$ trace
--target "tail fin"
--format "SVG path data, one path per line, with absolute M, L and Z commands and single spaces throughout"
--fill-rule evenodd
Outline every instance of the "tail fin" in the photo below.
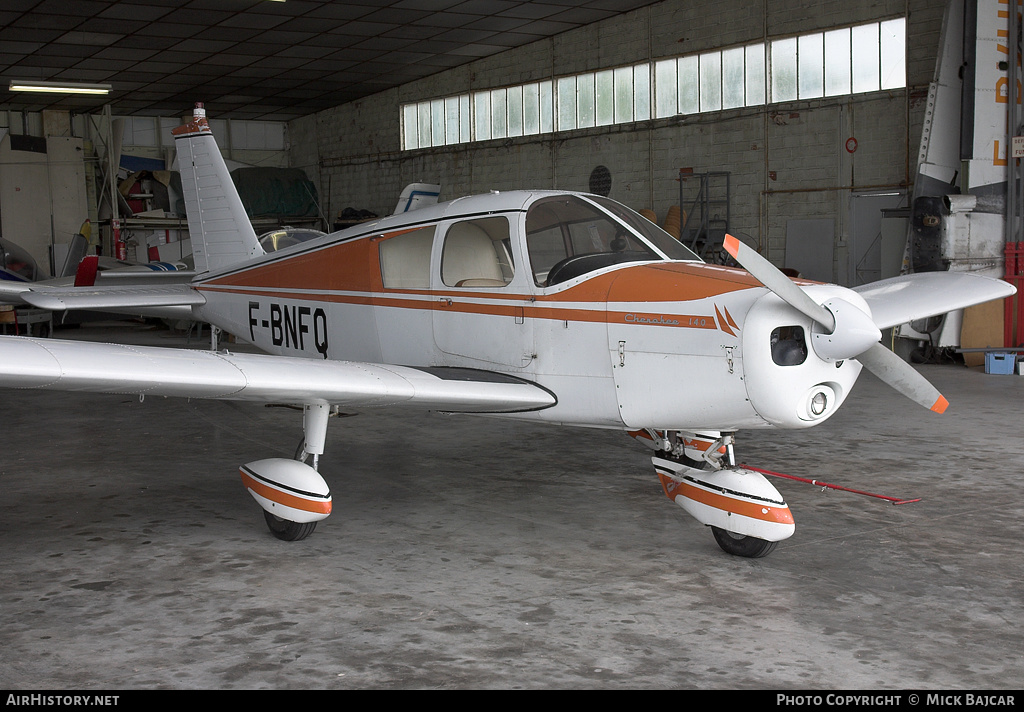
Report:
M 176 145 L 196 272 L 200 273 L 230 266 L 264 254 L 205 117 L 205 111 L 200 103 L 196 108 L 193 121 L 172 130 Z
M 406 186 L 402 192 L 395 210 L 394 214 L 406 212 L 437 203 L 441 187 L 439 184 L 413 183 Z

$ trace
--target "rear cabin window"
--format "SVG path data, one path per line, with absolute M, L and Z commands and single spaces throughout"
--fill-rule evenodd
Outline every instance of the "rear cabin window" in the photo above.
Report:
M 435 228 L 430 226 L 382 240 L 379 244 L 379 256 L 382 280 L 384 288 L 399 289 L 430 289 L 430 262 Z
M 505 217 L 493 217 L 458 222 L 451 225 L 445 235 L 441 261 L 441 275 L 443 284 L 450 287 L 494 288 L 508 286 L 514 275 L 514 263 L 511 257 L 509 223 Z

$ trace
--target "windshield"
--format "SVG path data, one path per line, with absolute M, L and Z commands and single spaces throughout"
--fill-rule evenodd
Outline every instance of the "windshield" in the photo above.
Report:
M 614 201 L 601 200 L 599 204 L 614 214 L 615 218 L 588 201 L 576 196 L 562 195 L 539 200 L 530 207 L 526 219 L 526 240 L 535 282 L 539 286 L 551 286 L 600 268 L 631 261 L 659 261 L 665 258 L 635 233 L 649 239 L 659 250 L 672 259 L 699 260 L 695 255 L 647 220 Z
M 587 197 L 597 203 L 623 221 L 653 243 L 660 250 L 673 260 L 694 261 L 701 261 L 697 255 L 671 235 L 656 224 L 623 205 L 612 200 L 598 196 Z
M 285 227 L 259 235 L 258 240 L 265 252 L 269 253 L 322 236 L 326 234 L 318 230 L 285 226 Z
M 0 238 L 0 268 L 14 274 L 27 281 L 35 281 L 40 275 L 35 261 L 28 252 L 16 244 Z

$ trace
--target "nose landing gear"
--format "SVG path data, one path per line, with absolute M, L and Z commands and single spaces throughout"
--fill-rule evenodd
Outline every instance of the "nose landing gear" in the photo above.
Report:
M 733 446 L 735 437 L 731 434 L 645 432 L 649 444 L 658 451 L 652 460 L 666 495 L 701 523 L 710 526 L 717 543 L 726 553 L 747 558 L 761 558 L 774 550 L 778 542 L 792 535 L 796 528 L 789 508 L 776 488 L 759 472 L 736 465 Z

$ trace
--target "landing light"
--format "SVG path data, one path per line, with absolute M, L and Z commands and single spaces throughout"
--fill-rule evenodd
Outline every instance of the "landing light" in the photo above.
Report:
M 827 396 L 822 392 L 818 392 L 813 397 L 811 403 L 811 411 L 815 416 L 819 416 L 823 414 L 827 407 Z
M 797 414 L 800 419 L 809 422 L 816 421 L 828 417 L 840 401 L 834 384 L 819 383 L 806 392 L 797 409 Z

